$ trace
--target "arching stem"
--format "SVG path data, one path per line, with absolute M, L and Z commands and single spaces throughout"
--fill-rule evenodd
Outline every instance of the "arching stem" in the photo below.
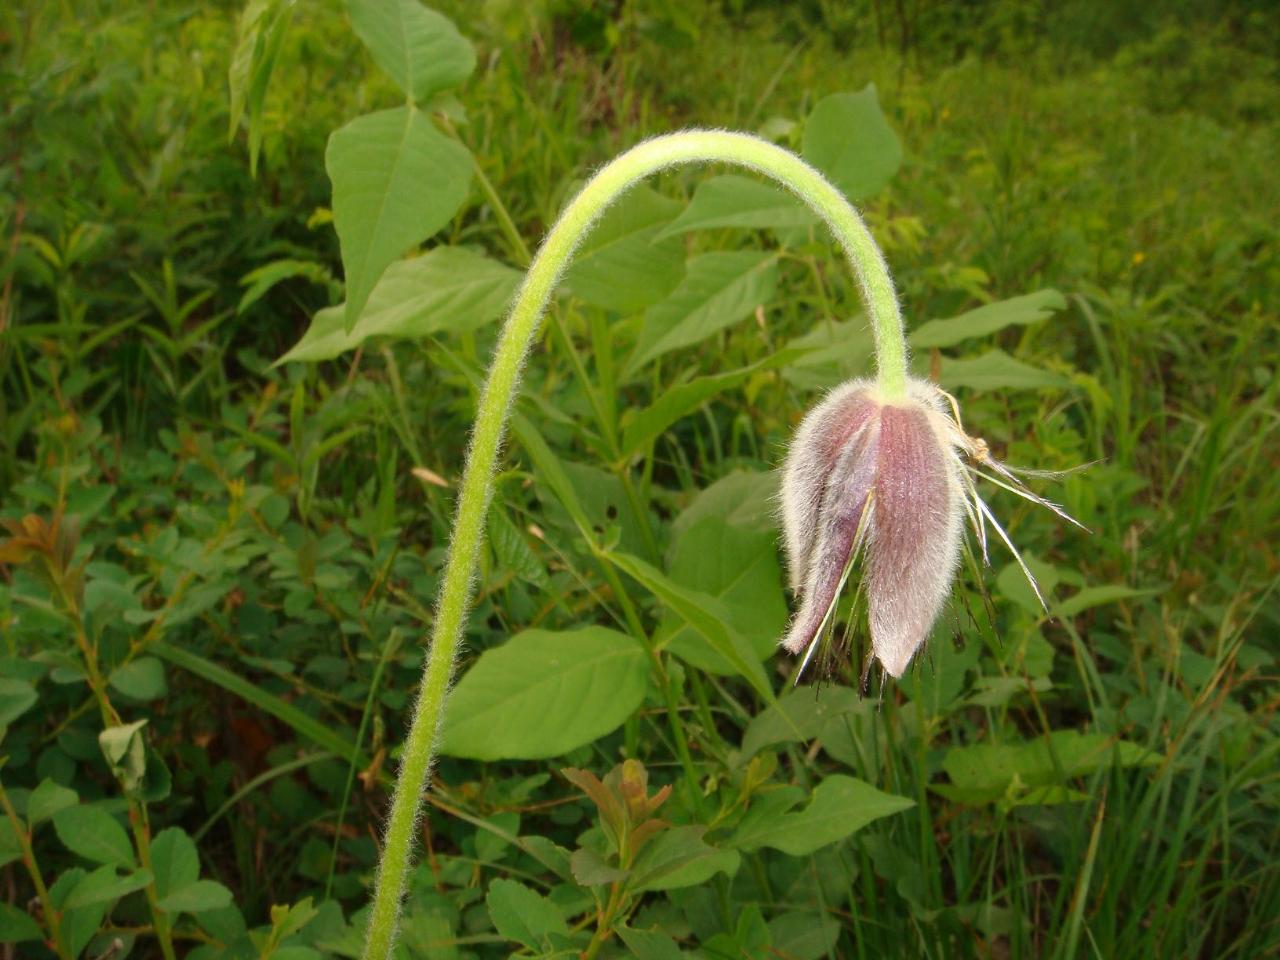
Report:
M 581 240 L 606 209 L 634 183 L 662 169 L 690 162 L 722 162 L 750 169 L 768 176 L 795 194 L 826 222 L 843 250 L 857 279 L 874 335 L 879 389 L 888 401 L 906 395 L 907 351 L 895 291 L 882 255 L 856 210 L 823 176 L 791 152 L 747 134 L 693 130 L 660 137 L 639 144 L 598 171 L 562 213 L 535 256 L 503 328 L 481 397 L 466 461 L 425 670 L 400 763 L 366 937 L 364 960 L 384 960 L 391 952 L 412 851 L 413 838 L 434 753 L 436 737 L 471 596 L 472 581 L 492 490 L 492 477 L 526 354 L 538 331 L 548 301 Z

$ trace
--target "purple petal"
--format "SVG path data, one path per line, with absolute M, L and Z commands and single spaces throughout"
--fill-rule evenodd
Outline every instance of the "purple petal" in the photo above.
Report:
M 914 399 L 903 405 L 886 405 L 881 410 L 877 470 L 874 492 L 874 519 L 868 551 L 868 608 L 873 651 L 888 673 L 899 678 L 920 646 L 925 642 L 947 596 L 958 557 L 963 509 L 954 454 L 937 436 L 926 407 Z
M 834 390 L 804 418 L 789 449 L 785 464 L 781 495 L 790 585 L 793 592 L 803 593 L 813 552 L 819 537 L 820 511 L 830 478 L 843 450 L 853 435 L 878 414 L 879 404 L 871 396 L 871 385 L 863 381 L 853 381 Z
M 783 642 L 784 648 L 796 655 L 809 647 L 834 603 L 851 556 L 858 547 L 857 538 L 864 510 L 876 480 L 878 464 L 879 422 L 865 416 L 849 437 L 842 439 L 834 465 L 830 469 L 815 507 L 811 546 L 799 572 L 793 556 L 793 578 L 800 572 L 802 604 Z

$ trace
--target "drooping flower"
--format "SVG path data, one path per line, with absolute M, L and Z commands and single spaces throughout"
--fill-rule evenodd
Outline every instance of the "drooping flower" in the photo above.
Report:
M 833 630 L 837 603 L 859 561 L 863 569 L 858 595 L 864 596 L 872 653 L 890 675 L 900 677 L 927 638 L 947 598 L 960 555 L 963 521 L 969 519 L 986 560 L 988 521 L 1013 554 L 1039 596 L 1035 581 L 1010 539 L 977 493 L 975 477 L 983 477 L 1072 521 L 1060 508 L 1029 491 L 1011 469 L 991 458 L 985 443 L 964 433 L 955 400 L 932 384 L 911 378 L 903 398 L 886 399 L 872 381 L 854 380 L 835 389 L 802 422 L 786 458 L 782 488 L 782 507 L 791 586 L 802 602 L 781 645 L 793 654 L 806 654 L 802 669 Z

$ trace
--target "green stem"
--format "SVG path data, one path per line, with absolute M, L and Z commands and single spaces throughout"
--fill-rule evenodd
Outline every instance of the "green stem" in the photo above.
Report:
M 415 829 L 432 762 L 437 731 L 469 605 L 475 568 L 492 489 L 492 477 L 522 368 L 549 299 L 580 241 L 609 205 L 637 181 L 666 168 L 690 162 L 726 162 L 765 174 L 793 192 L 827 223 L 845 253 L 861 289 L 875 339 L 879 390 L 890 400 L 906 395 L 907 351 L 895 291 L 883 258 L 858 213 L 836 188 L 794 154 L 750 135 L 697 129 L 644 141 L 597 172 L 559 217 L 534 258 L 501 333 L 474 424 L 421 687 L 401 759 L 369 921 L 364 958 L 382 960 L 390 955 L 408 871 Z

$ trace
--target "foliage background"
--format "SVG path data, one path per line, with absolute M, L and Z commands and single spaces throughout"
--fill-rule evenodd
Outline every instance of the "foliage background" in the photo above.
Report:
M 438 4 L 478 50 L 451 121 L 488 182 L 429 244 L 463 246 L 516 268 L 585 174 L 641 137 L 693 124 L 756 130 L 796 147 L 819 100 L 872 83 L 905 155 L 897 175 L 862 205 L 897 277 L 910 327 L 1049 287 L 1064 295 L 1053 315 L 916 353 L 935 374 L 998 348 L 1021 363 L 1022 378 L 958 383 L 968 424 L 1016 463 L 1056 470 L 1097 459 L 1053 493 L 1093 531 L 1087 538 L 997 497 L 1059 613 L 1043 618 L 1005 561 L 968 583 L 912 678 L 857 699 L 857 668 L 771 708 L 741 677 L 663 652 L 668 686 L 646 679 L 623 725 L 554 758 L 441 761 L 404 938 L 411 955 L 791 956 L 1268 956 L 1280 952 L 1274 676 L 1280 615 L 1276 175 L 1280 30 L 1268 4 L 1012 3 L 504 2 Z M 47 956 L 32 861 L 86 956 L 161 956 L 156 917 L 170 917 L 179 956 L 354 956 L 393 756 L 418 668 L 478 380 L 493 339 L 493 324 L 406 341 L 374 340 L 330 362 L 272 365 L 344 291 L 323 156 L 329 134 L 359 114 L 404 102 L 358 41 L 340 3 L 296 6 L 261 106 L 256 172 L 248 160 L 249 117 L 231 127 L 227 87 L 238 4 L 14 3 L 0 13 L 4 158 L 0 173 L 0 493 L 8 529 L 0 594 L 4 895 L 0 937 L 11 956 Z M 782 625 L 767 487 L 791 428 L 831 377 L 863 370 L 856 298 L 822 235 L 721 229 L 686 235 L 681 253 L 775 251 L 777 279 L 748 318 L 654 362 L 641 377 L 608 390 L 610 365 L 642 332 L 642 313 L 566 298 L 533 361 L 520 409 L 530 427 L 507 454 L 463 668 L 527 630 L 636 632 L 678 651 L 683 620 L 598 551 L 636 553 L 684 589 L 723 594 L 735 636 Z M 614 898 L 566 860 L 576 847 L 609 861 L 608 829 L 583 791 L 626 757 L 643 762 L 651 791 L 671 784 L 664 844 L 711 870 L 690 885 Z M 616 462 L 592 404 L 600 389 L 622 422 L 683 382 L 762 364 L 673 424 L 638 461 Z M 590 517 L 596 550 L 577 526 L 526 436 L 542 437 Z M 776 831 L 830 802 L 833 836 L 800 853 Z M 739 555 L 757 558 L 765 585 L 735 596 L 713 567 Z M 145 810 L 160 865 L 147 890 L 128 809 Z M 713 171 L 665 175 L 652 186 L 680 210 Z M 914 804 L 867 824 L 854 781 Z M 1073 755 L 1071 730 L 1149 752 Z M 145 719 L 111 767 L 98 734 Z M 803 363 L 769 366 L 780 346 L 821 347 Z M 763 659 L 771 689 L 784 690 L 789 664 Z

